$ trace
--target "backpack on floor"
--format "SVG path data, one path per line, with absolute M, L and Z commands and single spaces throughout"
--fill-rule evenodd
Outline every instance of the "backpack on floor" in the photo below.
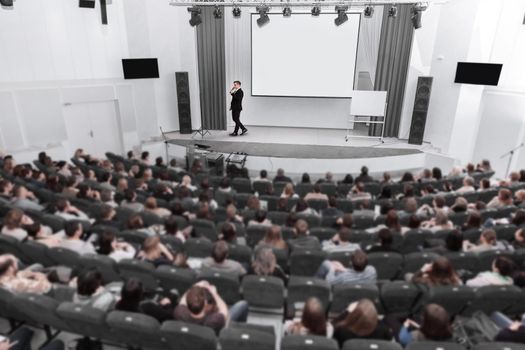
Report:
M 469 349 L 473 348 L 477 343 L 492 342 L 496 335 L 499 333 L 500 329 L 487 315 L 480 311 L 475 311 L 471 317 L 467 317 L 457 316 L 452 326 L 453 330 L 453 336 L 455 341 Z

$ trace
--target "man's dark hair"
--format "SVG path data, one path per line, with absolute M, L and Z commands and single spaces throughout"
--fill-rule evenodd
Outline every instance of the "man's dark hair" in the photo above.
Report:
M 509 259 L 509 258 L 503 256 L 499 256 L 495 259 L 494 264 L 495 266 L 498 270 L 500 275 L 505 276 L 509 276 L 514 272 L 515 266 L 514 262 Z
M 234 84 L 242 85 L 241 84 L 241 82 L 237 80 L 233 82 L 235 83 Z
M 194 315 L 201 313 L 204 308 L 206 302 L 206 298 L 207 298 L 205 289 L 199 286 L 192 286 L 187 292 L 186 296 L 186 300 L 187 306 L 190 312 Z
M 132 189 L 128 189 L 130 188 L 126 189 L 124 193 L 124 197 L 127 202 L 132 202 L 135 196 L 135 191 Z
M 352 255 L 351 259 L 351 263 L 353 268 L 356 272 L 360 272 L 364 271 L 364 270 L 368 264 L 368 262 L 367 255 L 361 250 L 356 250 Z
M 102 182 L 106 182 L 109 181 L 109 180 L 111 176 L 110 172 L 104 171 L 106 172 L 101 173 L 100 177 L 100 181 Z
M 56 201 L 55 205 L 57 209 L 57 210 L 61 212 L 65 210 L 68 204 L 68 201 L 64 198 L 60 198 Z
M 74 237 L 75 233 L 81 228 L 81 226 L 80 222 L 76 221 L 68 221 L 65 223 L 64 230 L 67 237 Z
M 176 216 L 172 215 L 165 220 L 164 227 L 167 235 L 168 234 L 174 235 L 177 233 L 178 229 L 178 222 Z
M 158 156 L 155 160 L 155 165 L 158 166 L 162 166 L 163 164 L 163 158 L 159 156 L 159 158 Z
M 328 202 L 329 207 L 335 208 L 337 204 L 337 200 L 335 196 L 330 196 Z
M 364 166 L 361 169 L 361 174 L 366 176 L 366 174 L 367 176 L 369 171 L 368 167 Z
M 462 250 L 464 237 L 463 238 L 463 234 L 460 231 L 456 230 L 451 230 L 453 231 L 449 232 L 445 239 L 446 247 L 449 251 L 455 252 L 459 252 Z
M 77 294 L 84 296 L 92 296 L 102 284 L 102 276 L 100 272 L 96 269 L 92 269 L 82 272 L 78 278 L 77 285 Z
M 267 171 L 265 170 L 261 170 L 260 173 L 260 178 L 266 178 L 267 176 Z
M 226 260 L 227 256 L 228 256 L 229 248 L 227 243 L 223 241 L 217 241 L 214 245 L 213 247 L 211 256 L 216 263 L 221 263 Z
M 351 230 L 348 228 L 344 227 L 340 229 L 338 233 L 339 235 L 339 239 L 343 242 L 349 242 L 351 238 Z
M 148 158 L 149 156 L 149 152 L 147 151 L 143 151 L 141 154 L 141 159 L 144 160 Z

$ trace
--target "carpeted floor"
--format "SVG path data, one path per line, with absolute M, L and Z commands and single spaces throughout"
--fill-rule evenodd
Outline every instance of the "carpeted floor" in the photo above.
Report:
M 267 157 L 290 158 L 321 159 L 351 159 L 399 156 L 421 153 L 421 150 L 374 147 L 355 147 L 308 145 L 243 142 L 215 141 L 200 140 L 169 140 L 168 143 L 185 147 L 189 144 L 194 143 L 212 146 L 210 149 L 221 153 L 243 152 L 251 156 Z

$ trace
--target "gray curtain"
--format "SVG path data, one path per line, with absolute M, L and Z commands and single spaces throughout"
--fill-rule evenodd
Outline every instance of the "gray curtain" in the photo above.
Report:
M 226 103 L 225 94 L 227 94 L 225 80 L 225 49 L 224 18 L 216 19 L 213 14 L 215 8 L 211 7 L 201 7 L 202 23 L 197 26 L 197 47 L 201 111 L 202 126 L 207 129 L 216 130 L 226 130 L 227 126 L 226 117 Z
M 387 91 L 387 108 L 385 129 L 384 136 L 389 137 L 398 137 L 403 102 L 411 52 L 414 29 L 411 20 L 411 5 L 397 5 L 398 13 L 396 18 L 387 17 L 390 6 L 385 5 L 383 13 L 383 19 L 377 66 L 375 79 L 374 90 L 379 91 Z M 369 132 L 369 136 L 377 136 L 381 135 L 381 125 L 371 125 Z

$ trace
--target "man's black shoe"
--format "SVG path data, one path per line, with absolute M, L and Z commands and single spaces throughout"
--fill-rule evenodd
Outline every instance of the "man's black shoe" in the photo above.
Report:
M 240 135 L 241 135 L 241 136 L 247 133 L 248 131 L 248 129 L 244 129 L 244 131 L 243 129 Z
M 238 134 L 236 133 L 233 133 L 229 134 L 229 136 L 238 136 Z

